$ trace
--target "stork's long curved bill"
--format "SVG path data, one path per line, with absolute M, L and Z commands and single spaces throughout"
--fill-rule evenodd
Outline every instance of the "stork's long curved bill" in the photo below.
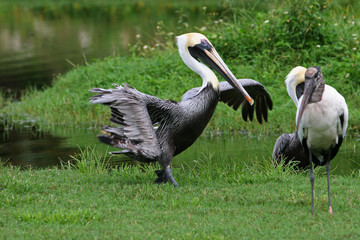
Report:
M 305 87 L 304 93 L 302 97 L 302 100 L 300 104 L 300 107 L 297 119 L 296 121 L 297 125 L 297 132 L 299 129 L 299 127 L 302 116 L 305 109 L 308 104 L 309 100 L 314 89 L 314 85 L 313 81 L 308 81 L 306 82 L 305 83 Z

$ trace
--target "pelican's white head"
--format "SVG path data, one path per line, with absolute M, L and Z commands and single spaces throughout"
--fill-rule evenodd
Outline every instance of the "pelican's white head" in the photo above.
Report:
M 291 97 L 297 108 L 298 106 L 299 99 L 296 93 L 296 87 L 301 83 L 305 82 L 305 73 L 307 70 L 306 68 L 301 66 L 296 66 L 298 67 L 293 68 L 290 72 L 286 77 L 284 82 L 287 88 L 288 95 Z
M 188 33 L 175 37 L 177 38 L 177 42 L 179 53 L 183 61 L 190 69 L 198 74 L 202 77 L 203 81 L 203 88 L 210 82 L 215 89 L 219 89 L 219 84 L 218 80 L 216 76 L 211 69 L 204 64 L 200 62 L 195 58 L 191 54 L 189 51 L 189 47 L 194 48 L 197 44 L 201 44 L 202 39 L 209 43 L 212 48 L 210 41 L 202 34 L 198 33 Z
M 213 46 L 207 38 L 203 34 L 197 33 L 187 33 L 177 37 L 177 43 L 180 55 L 185 64 L 192 70 L 197 73 L 202 77 L 203 81 L 202 89 L 206 87 L 210 83 L 214 89 L 219 90 L 219 82 L 216 76 L 213 71 L 208 67 L 210 67 L 219 73 L 224 79 L 228 81 L 231 86 L 239 91 L 247 100 L 252 105 L 254 101 L 253 100 L 242 86 L 242 85 L 238 83 L 236 78 L 221 58 Z

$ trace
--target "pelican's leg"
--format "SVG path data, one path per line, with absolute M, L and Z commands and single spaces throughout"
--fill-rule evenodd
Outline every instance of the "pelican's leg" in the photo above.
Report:
M 173 187 L 178 187 L 178 185 L 173 176 L 172 171 L 170 167 L 171 160 L 173 156 L 175 149 L 175 147 L 171 145 L 165 144 L 163 144 L 162 147 L 162 152 L 163 152 L 159 158 L 158 162 L 163 169 L 161 170 L 156 171 L 159 177 L 158 180 L 163 180 L 162 182 L 166 183 L 168 180 L 175 186 Z
M 331 203 L 330 185 L 329 172 L 330 174 L 330 156 L 331 154 L 329 153 L 326 165 L 327 176 L 328 188 L 328 192 L 329 208 L 329 213 L 331 214 L 333 213 Z
M 313 167 L 312 156 L 311 148 L 310 147 L 308 148 L 309 154 L 310 170 L 310 177 L 312 193 L 311 199 L 312 205 L 312 215 L 314 215 L 314 183 L 315 179 Z
M 169 165 L 165 167 L 165 174 L 167 179 L 171 181 L 171 182 L 174 186 L 175 187 L 179 187 L 172 174 L 172 169 L 171 171 L 170 165 Z

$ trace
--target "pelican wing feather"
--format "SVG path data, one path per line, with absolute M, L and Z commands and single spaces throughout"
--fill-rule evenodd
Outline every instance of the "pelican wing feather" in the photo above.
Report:
M 117 147 L 120 147 L 124 148 L 130 144 L 132 145 L 131 150 L 137 156 L 141 155 L 151 159 L 159 156 L 160 152 L 159 144 L 153 126 L 156 123 L 166 116 L 173 103 L 174 102 L 164 101 L 160 99 L 140 92 L 125 83 L 123 86 L 118 86 L 114 89 L 105 89 L 95 88 L 89 91 L 101 93 L 90 98 L 90 103 L 98 103 L 109 106 L 111 110 L 111 122 L 122 125 L 118 127 L 105 127 L 104 130 L 110 134 L 114 134 L 117 139 Z
M 241 104 L 242 116 L 245 121 L 248 119 L 253 120 L 254 111 L 258 121 L 261 125 L 263 119 L 267 121 L 268 114 L 268 110 L 271 110 L 273 105 L 271 98 L 269 94 L 266 90 L 263 85 L 256 81 L 251 79 L 237 79 L 238 83 L 242 85 L 249 94 L 254 100 L 255 103 L 252 107 L 247 100 L 232 87 L 229 83 L 224 81 L 220 83 L 220 100 L 230 106 L 235 110 L 237 110 Z

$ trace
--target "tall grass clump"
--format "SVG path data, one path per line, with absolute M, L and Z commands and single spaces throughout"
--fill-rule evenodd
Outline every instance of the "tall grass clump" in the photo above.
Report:
M 115 161 L 112 158 L 113 155 L 109 155 L 109 150 L 107 149 L 104 151 L 100 151 L 94 146 L 88 146 L 83 149 L 79 147 L 79 152 L 75 154 L 70 156 L 71 160 L 62 163 L 62 169 L 76 172 L 76 173 L 91 177 L 92 176 L 96 176 L 109 175 L 123 180 L 123 184 L 128 183 L 132 183 L 136 182 L 144 184 L 148 183 L 149 184 L 154 182 L 156 176 L 154 172 L 156 169 L 161 168 L 155 164 L 146 164 L 138 162 L 132 161 Z
M 96 152 L 95 147 L 91 147 L 89 146 L 84 149 L 79 148 L 79 153 L 70 156 L 72 160 L 67 162 L 62 164 L 63 168 L 71 168 L 75 169 L 79 172 L 81 173 L 92 174 L 101 174 L 108 173 L 109 169 L 111 168 L 110 163 L 110 158 L 107 152 L 103 154 L 100 154 L 97 150 Z

